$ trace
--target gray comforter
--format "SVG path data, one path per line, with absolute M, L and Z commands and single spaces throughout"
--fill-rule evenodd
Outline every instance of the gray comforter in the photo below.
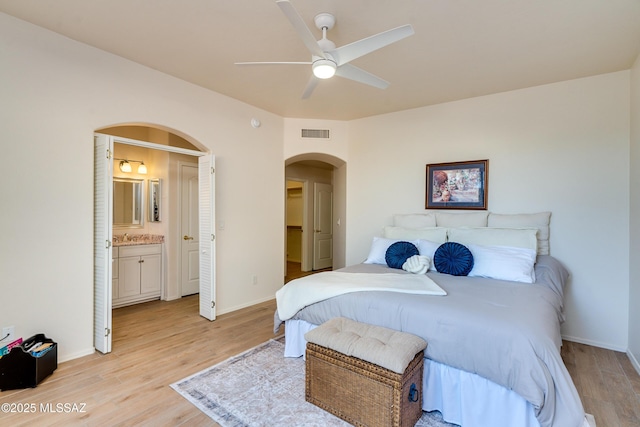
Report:
M 465 371 L 475 373 L 516 392 L 532 404 L 541 427 L 580 427 L 584 419 L 584 411 L 575 387 L 560 355 L 560 324 L 563 320 L 563 290 L 568 274 L 558 261 L 549 256 L 539 256 L 536 265 L 536 283 L 529 284 L 474 277 L 459 277 L 436 273 L 427 273 L 449 295 L 445 296 L 414 295 L 386 292 L 355 292 L 328 299 L 308 306 L 292 317 L 318 325 L 339 316 L 414 334 L 426 340 L 428 344 L 425 357 Z M 409 274 L 403 271 L 391 269 L 380 265 L 360 264 L 341 271 Z

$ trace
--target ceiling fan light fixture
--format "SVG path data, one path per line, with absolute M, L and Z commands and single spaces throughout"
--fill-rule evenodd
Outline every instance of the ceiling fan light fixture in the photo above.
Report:
M 327 79 L 333 77 L 335 74 L 337 67 L 336 63 L 330 60 L 326 59 L 320 59 L 312 63 L 312 67 L 313 73 L 317 78 L 322 79 Z

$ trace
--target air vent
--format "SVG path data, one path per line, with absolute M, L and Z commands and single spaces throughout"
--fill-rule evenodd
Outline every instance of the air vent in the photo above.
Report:
M 330 130 L 328 129 L 301 129 L 301 137 L 303 138 L 326 139 L 330 139 Z

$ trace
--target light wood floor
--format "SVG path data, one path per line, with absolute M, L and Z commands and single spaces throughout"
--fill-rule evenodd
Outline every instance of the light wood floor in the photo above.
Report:
M 274 337 L 273 328 L 274 300 L 218 317 L 216 321 L 210 322 L 198 316 L 198 295 L 169 302 L 153 302 L 116 309 L 113 314 L 113 352 L 107 355 L 95 354 L 60 364 L 54 373 L 34 389 L 12 390 L 0 393 L 0 403 L 36 404 L 38 410 L 40 403 L 86 403 L 86 412 L 78 414 L 51 413 L 19 414 L 0 414 L 0 425 L 27 426 L 211 426 L 217 425 L 171 388 L 170 384 Z
M 23 426 L 182 426 L 216 426 L 212 421 L 168 386 L 172 383 L 274 337 L 272 330 L 275 302 L 271 301 L 221 316 L 214 322 L 205 321 L 197 314 L 198 296 L 193 296 L 170 302 L 153 302 L 114 310 L 114 329 L 113 352 L 108 355 L 95 354 L 60 364 L 57 371 L 34 389 L 12 390 L 0 393 L 0 404 L 9 403 L 15 406 L 35 404 L 36 413 L 20 414 L 0 413 L 0 425 Z M 598 427 L 640 427 L 640 378 L 631 365 L 625 354 L 574 343 L 566 342 L 563 348 L 563 356 L 588 412 L 595 415 Z M 41 404 L 86 404 L 84 413 L 44 413 L 39 409 Z
M 586 412 L 594 415 L 598 427 L 640 427 L 640 377 L 633 367 L 627 355 L 623 353 L 571 342 L 564 341 L 562 351 L 562 356 L 580 396 Z

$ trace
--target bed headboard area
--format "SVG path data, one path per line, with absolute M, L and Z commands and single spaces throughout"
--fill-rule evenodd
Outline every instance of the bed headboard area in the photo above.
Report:
M 393 226 L 384 227 L 384 237 L 392 239 L 422 239 L 438 241 L 445 232 L 446 239 L 451 240 L 451 236 L 464 238 L 466 241 L 477 244 L 500 244 L 494 242 L 516 239 L 520 240 L 527 239 L 526 233 L 511 232 L 508 230 L 527 229 L 535 229 L 535 244 L 538 255 L 549 255 L 550 222 L 551 212 L 544 212 L 524 214 L 500 214 L 484 211 L 465 212 L 459 213 L 436 211 L 429 211 L 424 213 L 408 214 L 397 214 L 393 216 Z M 483 232 L 482 228 L 488 229 Z
M 428 270 L 447 274 L 477 276 L 503 280 L 530 283 L 535 282 L 535 266 L 538 256 L 550 255 L 549 236 L 550 211 L 527 214 L 499 214 L 483 211 L 465 212 L 461 213 L 455 212 L 428 211 L 423 213 L 413 214 L 397 214 L 393 216 L 393 226 L 384 226 L 382 237 L 374 237 L 365 264 L 385 264 L 390 267 L 394 268 L 389 262 L 389 251 L 399 244 L 415 246 L 420 257 L 424 258 L 423 267 L 428 265 Z M 411 266 L 403 264 L 402 269 L 409 271 Z M 411 258 L 403 253 L 405 263 Z

